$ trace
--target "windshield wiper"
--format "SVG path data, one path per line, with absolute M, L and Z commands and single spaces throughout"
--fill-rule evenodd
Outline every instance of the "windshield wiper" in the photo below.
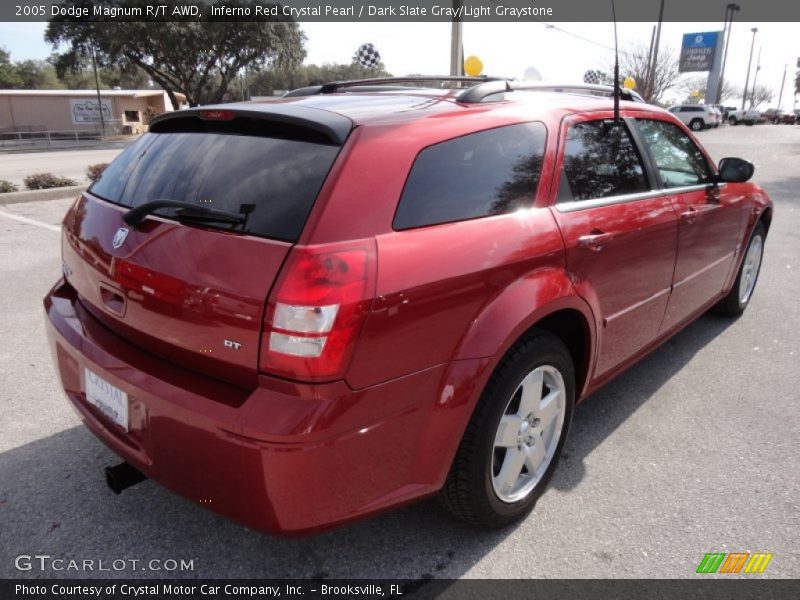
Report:
M 255 206 L 251 204 L 241 204 L 240 214 L 211 208 L 193 203 L 166 199 L 161 199 L 144 203 L 130 210 L 123 215 L 124 222 L 135 228 L 139 226 L 146 216 L 161 208 L 174 208 L 179 209 L 174 217 L 179 220 L 187 220 L 230 223 L 239 224 L 245 224 L 250 213 Z
M 243 224 L 246 220 L 244 216 L 231 213 L 223 213 L 219 210 L 220 214 L 208 214 L 202 211 L 197 211 L 186 209 L 178 209 L 174 216 L 168 217 L 182 222 L 187 221 L 201 223 L 227 223 L 236 225 Z

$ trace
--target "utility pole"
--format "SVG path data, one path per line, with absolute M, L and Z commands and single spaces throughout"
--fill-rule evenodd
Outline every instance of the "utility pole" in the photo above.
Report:
M 760 63 L 760 59 L 762 47 L 760 47 L 759 50 L 756 69 L 754 75 L 753 85 L 751 94 L 750 99 L 750 109 L 754 108 L 755 93 L 756 87 L 757 75 L 761 68 Z
M 652 61 L 649 71 L 649 80 L 648 84 L 650 89 L 650 93 L 653 95 L 657 70 L 657 63 L 660 40 L 662 21 L 663 21 L 664 5 L 664 0 L 661 0 L 660 4 L 659 15 L 655 37 L 655 42 L 653 46 Z
M 741 109 L 744 110 L 746 102 L 748 85 L 749 83 L 749 77 L 751 68 L 755 39 L 758 28 L 754 27 L 750 29 L 753 34 L 751 45 L 750 55 L 749 59 L 745 84 L 743 89 L 743 93 Z
M 451 26 L 451 49 L 450 72 L 450 76 L 459 76 L 463 75 L 463 32 L 461 20 L 459 16 L 454 16 Z M 454 14 L 458 15 L 461 5 L 461 0 L 453 0 L 453 4 Z
M 714 103 L 719 104 L 721 103 L 721 96 L 724 83 L 724 74 L 730 42 L 730 38 L 732 31 L 732 24 L 735 13 L 740 10 L 740 5 L 733 3 L 729 3 L 726 8 L 724 34 L 725 38 L 724 40 L 725 46 L 716 97 Z
M 103 108 L 99 84 L 99 80 L 94 43 L 93 39 L 90 40 L 91 55 L 92 59 L 98 104 L 98 110 L 101 128 L 101 138 L 105 138 L 105 132 Z
M 779 98 L 778 102 L 777 107 L 779 110 L 781 109 L 782 99 L 786 78 L 788 66 L 788 64 L 785 64 L 781 87 L 780 88 Z
M 652 30 L 650 43 L 648 55 L 648 60 L 645 71 L 642 91 L 647 91 L 647 98 L 649 95 L 651 76 L 652 59 L 654 44 L 655 42 L 656 26 L 653 26 Z

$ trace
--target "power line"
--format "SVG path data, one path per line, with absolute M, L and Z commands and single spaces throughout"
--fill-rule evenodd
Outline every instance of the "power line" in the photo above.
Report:
M 555 25 L 549 22 L 533 17 L 532 20 L 546 27 L 546 29 L 551 29 L 574 38 L 607 50 L 610 52 L 614 52 L 616 48 L 586 37 Z M 618 51 L 628 56 L 633 56 L 638 57 L 639 55 L 635 53 L 623 50 Z M 497 0 L 489 0 L 489 3 L 499 7 L 501 3 Z

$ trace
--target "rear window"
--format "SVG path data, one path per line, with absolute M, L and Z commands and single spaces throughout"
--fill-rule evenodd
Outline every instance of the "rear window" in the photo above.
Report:
M 511 212 L 521 207 L 532 206 L 540 177 L 546 136 L 546 129 L 542 123 L 524 123 L 474 133 L 428 147 L 419 154 L 411 170 L 400 200 L 393 224 L 395 230 L 400 230 Z
M 100 198 L 128 207 L 134 207 L 149 201 L 167 199 L 193 203 L 210 208 L 238 213 L 242 204 L 256 205 L 244 225 L 219 224 L 220 229 L 230 229 L 259 236 L 294 241 L 298 238 L 321 187 L 339 151 L 339 146 L 329 144 L 303 130 L 263 121 L 254 124 L 251 119 L 236 119 L 237 123 L 207 124 L 194 117 L 161 123 L 157 133 L 148 133 L 141 137 L 108 166 L 89 191 Z M 156 214 L 169 217 L 175 209 L 160 209 Z

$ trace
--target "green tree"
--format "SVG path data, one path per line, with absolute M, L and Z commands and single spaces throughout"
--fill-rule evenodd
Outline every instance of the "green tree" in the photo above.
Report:
M 254 72 L 273 65 L 283 68 L 299 65 L 305 56 L 303 45 L 305 36 L 294 21 L 212 22 L 206 20 L 187 22 L 79 22 L 59 17 L 50 21 L 44 38 L 55 46 L 66 43 L 68 50 L 59 56 L 61 68 L 67 69 L 95 53 L 101 66 L 118 65 L 122 70 L 137 67 L 168 93 L 174 108 L 179 108 L 175 92 L 184 93 L 191 106 L 222 101 L 229 87 L 244 67 Z M 270 5 L 260 0 L 221 0 L 215 3 L 233 7 Z M 148 0 L 120 0 L 113 4 L 118 7 L 145 7 Z M 80 0 L 74 4 L 86 5 L 111 4 L 111 0 Z M 167 15 L 180 3 L 175 0 L 165 0 L 159 3 L 167 6 Z
M 282 69 L 278 68 L 261 71 L 249 79 L 249 88 L 251 95 L 273 95 L 274 91 L 288 90 L 336 81 L 392 76 L 386 71 L 382 62 L 376 69 L 369 69 L 354 62 L 350 64 L 337 64 L 327 63 L 320 66 L 314 64 L 298 66 L 292 69 Z
M 68 89 L 93 89 L 96 85 L 91 59 L 84 57 L 78 57 L 77 61 L 69 57 L 65 58 L 64 55 L 53 54 L 46 60 L 55 67 L 59 81 Z M 98 78 L 101 89 L 119 87 L 123 89 L 143 89 L 151 86 L 151 80 L 144 71 L 137 67 L 128 67 L 124 69 L 116 65 L 106 65 L 98 68 Z
M 10 59 L 10 53 L 4 48 L 0 46 L 0 88 L 5 89 L 12 89 L 22 87 L 22 81 Z
M 63 88 L 57 77 L 56 72 L 52 65 L 45 61 L 41 60 L 26 60 L 14 63 L 14 68 L 18 77 L 21 82 L 18 88 L 27 89 L 56 89 Z

